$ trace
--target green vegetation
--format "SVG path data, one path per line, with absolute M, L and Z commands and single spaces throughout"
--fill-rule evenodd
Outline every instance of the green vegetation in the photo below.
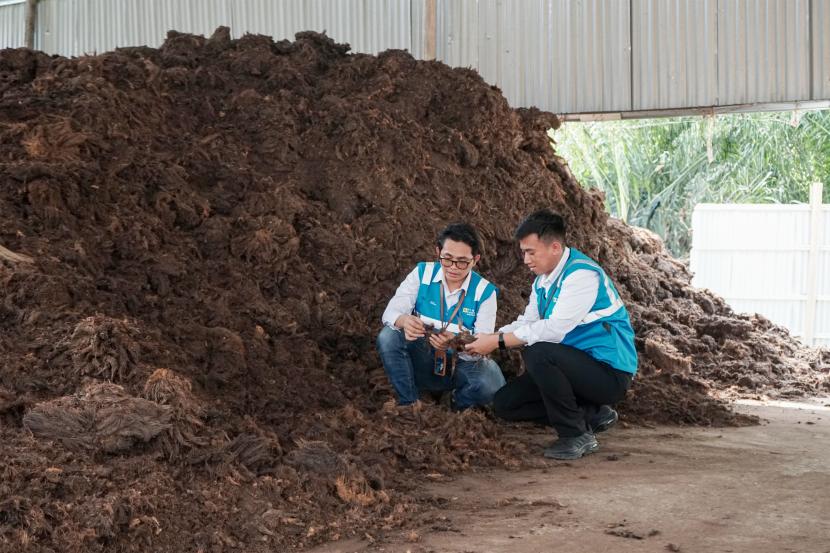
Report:
M 575 176 L 585 186 L 599 188 L 604 191 L 609 212 L 631 224 L 648 228 L 663 237 L 669 249 L 677 256 L 687 256 L 691 243 L 691 214 L 697 203 L 796 203 L 808 201 L 810 182 L 821 181 L 830 184 L 830 110 L 820 111 L 722 115 L 715 118 L 692 117 L 588 123 L 565 123 L 558 131 L 550 131 L 558 154 L 566 160 Z

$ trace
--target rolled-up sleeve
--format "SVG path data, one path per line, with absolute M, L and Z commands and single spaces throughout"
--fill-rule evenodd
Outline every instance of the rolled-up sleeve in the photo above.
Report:
M 499 331 L 506 333 L 514 332 L 518 328 L 539 320 L 537 304 L 537 296 L 534 287 L 532 286 L 529 300 L 524 313 L 511 323 L 500 328 Z
M 529 345 L 540 342 L 560 343 L 568 333 L 572 331 L 585 317 L 590 311 L 596 300 L 599 287 L 599 277 L 596 272 L 588 270 L 577 270 L 566 277 L 562 284 L 562 288 L 549 318 L 539 320 L 536 312 L 537 320 L 529 321 L 511 330 L 515 336 Z M 536 306 L 532 303 L 527 308 L 536 310 Z

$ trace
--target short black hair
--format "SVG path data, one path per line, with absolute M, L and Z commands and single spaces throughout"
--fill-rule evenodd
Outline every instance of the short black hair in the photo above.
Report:
M 447 239 L 464 243 L 470 246 L 473 256 L 479 255 L 481 251 L 481 247 L 479 235 L 473 226 L 467 223 L 461 222 L 457 222 L 448 225 L 437 237 L 436 244 L 439 250 L 443 248 L 444 244 Z
M 564 220 L 562 216 L 547 209 L 540 209 L 530 214 L 520 223 L 515 232 L 514 236 L 516 240 L 521 240 L 533 234 L 537 234 L 540 239 L 546 242 L 558 241 L 564 244 L 566 237 L 566 228 Z

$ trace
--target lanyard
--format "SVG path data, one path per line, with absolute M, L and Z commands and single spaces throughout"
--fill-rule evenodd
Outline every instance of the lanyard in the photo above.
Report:
M 544 319 L 549 306 L 554 298 L 558 297 L 558 294 L 564 274 L 564 268 L 562 272 L 553 284 L 549 288 L 546 293 L 551 295 L 546 298 L 546 302 L 542 297 L 537 303 L 537 308 L 538 310 L 544 300 L 545 302 L 544 307 L 540 310 L 539 315 L 540 319 Z
M 450 315 L 446 323 L 444 321 L 445 305 L 443 281 L 439 283 L 440 303 L 440 316 L 441 328 L 439 333 L 445 332 L 452 320 L 456 317 L 465 298 L 466 294 L 466 290 L 462 290 L 461 295 L 454 309 Z M 434 375 L 445 377 L 448 361 L 448 355 L 446 350 L 444 351 L 436 351 L 435 356 Z M 456 356 L 450 357 L 450 375 L 454 373 L 456 361 Z
M 540 319 L 544 319 L 551 302 L 556 295 L 553 290 L 549 290 L 547 291 L 550 295 L 545 302 L 544 307 L 540 310 L 539 315 Z M 538 309 L 542 302 L 538 302 L 537 309 Z
M 440 303 L 440 312 L 441 332 L 447 329 L 448 326 L 457 315 L 466 295 L 466 290 L 462 290 L 461 295 L 454 309 L 445 324 L 444 317 L 445 311 L 444 307 L 445 303 L 443 281 L 439 283 Z

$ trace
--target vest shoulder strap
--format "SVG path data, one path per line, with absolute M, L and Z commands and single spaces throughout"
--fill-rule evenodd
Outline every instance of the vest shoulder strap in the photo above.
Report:
M 493 284 L 476 272 L 472 272 L 471 275 L 470 288 L 473 293 L 473 298 L 475 302 L 481 302 L 486 300 L 494 293 L 498 294 L 498 289 Z
M 436 262 L 422 262 L 418 264 L 419 275 L 421 279 L 421 284 L 426 285 L 430 285 L 434 277 Z

